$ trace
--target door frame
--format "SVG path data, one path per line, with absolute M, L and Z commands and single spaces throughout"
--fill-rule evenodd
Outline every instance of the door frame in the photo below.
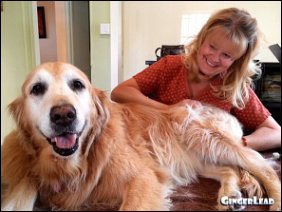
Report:
M 111 57 L 111 91 L 117 86 L 119 82 L 123 81 L 122 60 L 122 2 L 120 1 L 111 1 L 110 4 L 110 27 L 111 35 L 110 33 L 111 39 L 110 37 L 111 43 L 110 47 Z
M 39 39 L 38 24 L 37 7 L 37 1 L 32 1 L 32 14 L 33 28 L 33 32 L 34 40 L 33 38 L 34 45 L 35 65 L 37 66 L 41 63 L 40 58 L 40 52 Z

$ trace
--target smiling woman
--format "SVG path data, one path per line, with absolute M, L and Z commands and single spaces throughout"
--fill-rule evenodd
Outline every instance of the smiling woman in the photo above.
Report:
M 133 102 L 164 110 L 172 108 L 176 106 L 190 104 L 192 106 L 201 104 L 195 104 L 195 100 L 204 103 L 210 104 L 223 109 L 234 115 L 243 125 L 245 129 L 252 130 L 253 133 L 245 137 L 248 142 L 248 146 L 258 150 L 267 149 L 281 146 L 281 136 L 280 127 L 258 98 L 251 88 L 252 80 L 252 76 L 259 75 L 261 71 L 258 65 L 252 61 L 257 52 L 260 37 L 256 19 L 251 16 L 246 10 L 235 8 L 226 8 L 213 13 L 193 41 L 187 44 L 185 48 L 185 52 L 181 55 L 170 55 L 163 58 L 126 81 L 117 86 L 112 92 L 111 97 L 113 101 L 125 103 L 128 102 Z M 270 135 L 268 138 L 262 138 L 261 133 Z M 154 96 L 154 99 L 147 98 L 147 96 Z

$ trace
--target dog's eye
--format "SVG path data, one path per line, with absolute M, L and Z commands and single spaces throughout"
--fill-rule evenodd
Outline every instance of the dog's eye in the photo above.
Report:
M 84 87 L 85 89 L 85 87 L 81 81 L 77 80 L 73 80 L 71 83 L 71 89 L 75 91 L 79 91 L 83 89 Z
M 44 94 L 45 90 L 46 90 L 46 86 L 42 83 L 36 83 L 32 88 L 30 94 L 36 95 L 36 96 Z

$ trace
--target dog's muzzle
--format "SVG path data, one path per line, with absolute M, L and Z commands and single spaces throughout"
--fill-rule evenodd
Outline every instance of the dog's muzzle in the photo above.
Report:
M 81 133 L 77 133 L 76 129 L 77 119 L 76 111 L 74 107 L 72 105 L 68 104 L 63 104 L 65 105 L 60 105 L 52 107 L 50 113 L 51 128 L 52 128 L 54 132 L 54 136 L 50 137 L 52 138 L 47 138 L 48 142 L 52 145 L 55 152 L 62 156 L 68 156 L 74 153 L 78 148 L 78 140 Z

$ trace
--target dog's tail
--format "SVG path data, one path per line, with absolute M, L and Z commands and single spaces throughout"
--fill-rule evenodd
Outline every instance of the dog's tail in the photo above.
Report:
M 257 196 L 258 198 L 262 198 L 265 193 L 266 195 L 266 192 L 257 179 L 247 171 L 243 169 L 240 169 L 239 171 L 240 177 L 239 188 L 240 186 L 241 190 L 244 194 L 244 196 L 250 197 Z

